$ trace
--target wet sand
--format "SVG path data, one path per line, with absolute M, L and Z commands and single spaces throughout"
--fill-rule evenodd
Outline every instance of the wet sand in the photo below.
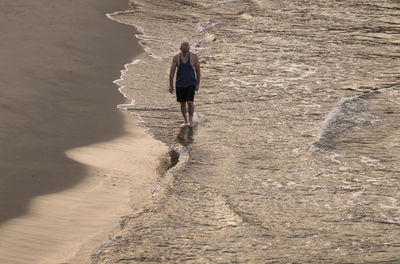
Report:
M 0 43 L 0 143 L 0 263 L 54 263 L 70 257 L 79 250 L 89 252 L 96 243 L 103 241 L 105 234 L 118 224 L 119 216 L 138 201 L 143 201 L 149 193 L 159 156 L 165 151 L 163 144 L 157 142 L 135 125 L 135 118 L 118 110 L 115 106 L 125 101 L 112 80 L 118 79 L 124 64 L 129 62 L 142 51 L 135 38 L 133 27 L 110 20 L 105 14 L 128 8 L 128 0 L 57 1 L 41 0 L 30 2 L 15 0 L 4 0 L 0 5 L 0 21 L 2 36 Z M 82 243 L 91 239 L 92 243 L 82 247 Z

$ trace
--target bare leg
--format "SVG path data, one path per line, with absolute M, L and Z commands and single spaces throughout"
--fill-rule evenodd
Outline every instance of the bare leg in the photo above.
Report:
M 186 103 L 188 103 L 189 119 L 189 126 L 193 127 L 193 119 L 194 109 L 194 105 L 193 101 L 189 101 Z
M 189 124 L 189 120 L 187 119 L 189 119 L 187 114 L 188 112 L 186 102 L 182 102 L 184 103 L 181 103 L 181 111 L 184 118 L 184 124 L 182 125 L 187 125 Z

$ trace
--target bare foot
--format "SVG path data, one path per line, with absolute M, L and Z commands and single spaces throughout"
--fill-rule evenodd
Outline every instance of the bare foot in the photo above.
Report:
M 181 127 L 189 126 L 189 121 L 188 123 L 189 117 L 188 113 L 186 113 L 184 119 L 184 123 L 181 124 Z

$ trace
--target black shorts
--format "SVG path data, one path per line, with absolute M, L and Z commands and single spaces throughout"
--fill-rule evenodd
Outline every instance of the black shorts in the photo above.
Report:
M 177 101 L 181 103 L 185 102 L 186 101 L 194 101 L 195 90 L 195 86 L 191 86 L 187 87 L 176 87 L 176 93 Z

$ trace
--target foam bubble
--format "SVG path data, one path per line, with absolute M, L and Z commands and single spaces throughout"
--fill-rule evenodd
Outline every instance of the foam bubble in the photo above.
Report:
M 201 21 L 203 22 L 198 22 L 195 26 L 198 32 L 201 32 L 210 28 L 214 27 L 216 24 L 210 21 Z

